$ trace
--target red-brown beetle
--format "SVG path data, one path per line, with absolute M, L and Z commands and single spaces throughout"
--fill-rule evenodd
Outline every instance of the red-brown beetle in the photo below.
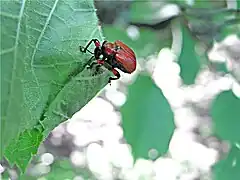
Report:
M 126 73 L 130 74 L 135 71 L 136 67 L 136 58 L 135 54 L 132 49 L 122 42 L 118 40 L 113 43 L 105 41 L 101 45 L 99 41 L 97 39 L 93 39 L 85 46 L 87 47 L 80 46 L 80 51 L 86 53 L 86 51 L 94 55 L 89 59 L 89 64 L 95 57 L 96 61 L 97 62 L 92 62 L 88 68 L 92 68 L 94 64 L 98 64 L 99 65 L 95 68 L 97 69 L 102 65 L 110 71 L 112 71 L 115 76 L 116 77 L 111 77 L 110 76 L 109 81 L 110 84 L 111 80 L 116 80 L 120 78 L 120 74 L 119 73 L 115 68 L 117 68 Z M 95 48 L 94 53 L 88 50 L 88 48 L 93 41 L 95 45 Z

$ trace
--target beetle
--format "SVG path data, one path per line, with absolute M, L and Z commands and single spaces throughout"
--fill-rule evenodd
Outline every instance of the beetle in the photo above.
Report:
M 97 64 L 96 69 L 97 71 L 101 65 L 102 66 L 103 66 L 110 71 L 116 76 L 114 77 L 110 77 L 108 83 L 111 83 L 112 80 L 116 80 L 120 78 L 120 73 L 115 69 L 117 68 L 121 70 L 122 72 L 130 74 L 135 71 L 136 67 L 136 57 L 134 51 L 120 40 L 117 40 L 113 43 L 105 41 L 101 44 L 99 40 L 97 39 L 91 39 L 85 47 L 81 46 L 79 46 L 81 52 L 85 53 L 88 52 L 94 55 L 89 59 L 88 63 L 89 65 L 88 69 L 94 67 L 92 66 Z M 91 44 L 92 43 L 94 43 L 95 47 L 94 52 L 89 51 L 88 48 Z M 91 61 L 95 58 L 96 61 Z

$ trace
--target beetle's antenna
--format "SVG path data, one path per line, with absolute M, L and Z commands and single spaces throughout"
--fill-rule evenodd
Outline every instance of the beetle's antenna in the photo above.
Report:
M 92 54 L 94 55 L 95 54 L 87 49 L 86 51 L 87 51 Z
M 100 46 L 100 42 L 96 39 L 91 39 L 93 40 L 89 41 L 87 45 L 85 46 L 87 47 L 80 46 L 80 50 L 81 52 L 85 52 L 88 51 L 89 53 L 88 48 L 93 41 L 96 47 L 98 47 Z
M 79 46 L 80 50 L 80 52 L 86 53 L 86 51 L 87 51 L 92 54 L 95 54 L 82 46 Z

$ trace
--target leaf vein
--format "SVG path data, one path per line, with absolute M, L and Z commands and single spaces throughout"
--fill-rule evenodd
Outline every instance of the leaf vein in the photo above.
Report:
M 10 92 L 9 93 L 11 96 L 13 89 L 14 91 L 14 83 L 13 79 L 14 80 L 16 76 L 16 70 L 15 72 L 17 64 L 17 63 L 16 59 L 17 61 L 17 49 L 19 38 L 21 26 L 21 21 L 24 13 L 25 5 L 26 0 L 23 0 L 22 3 L 22 4 L 19 14 L 19 20 L 17 26 L 16 36 L 14 48 L 13 67 L 11 78 Z M 11 109 L 9 105 L 10 99 L 9 97 L 9 101 L 7 103 L 7 108 L 10 112 L 11 110 Z
M 36 54 L 37 49 L 42 38 L 48 25 L 55 10 L 58 2 L 60 0 L 55 0 L 55 2 L 52 9 L 51 10 L 49 15 L 41 32 L 38 39 L 35 47 L 34 50 L 31 60 L 32 64 L 34 59 L 34 58 Z
M 36 53 L 37 50 L 40 42 L 43 36 L 48 25 L 55 10 L 58 2 L 60 0 L 55 0 L 54 4 L 47 19 L 43 28 L 39 36 L 35 47 L 31 58 L 31 70 L 33 75 L 40 90 L 40 93 L 43 98 L 43 94 L 42 91 L 40 87 L 40 85 L 38 81 L 37 77 L 33 69 L 33 63 Z
M 15 50 L 15 45 L 14 47 L 2 50 L 0 53 L 0 55 L 2 55 L 8 53 L 9 53 Z
M 0 15 L 5 17 L 9 17 L 10 18 L 19 20 L 19 16 L 10 14 L 5 12 L 0 12 Z

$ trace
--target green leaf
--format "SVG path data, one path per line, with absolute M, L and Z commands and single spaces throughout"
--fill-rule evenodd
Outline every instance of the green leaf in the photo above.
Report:
M 149 152 L 151 155 L 151 149 L 154 149 L 159 153 L 150 158 L 155 159 L 160 156 L 166 153 L 168 150 L 169 143 L 174 131 L 175 127 L 173 113 L 169 104 L 167 100 L 164 96 L 161 90 L 153 83 L 152 79 L 148 76 L 141 75 L 136 79 L 135 83 L 129 86 L 127 102 L 122 106 L 121 111 L 123 122 L 124 137 L 131 146 L 134 159 L 141 158 L 149 158 Z
M 198 1 L 192 6 L 194 7 L 188 6 L 183 6 L 183 13 L 184 23 L 186 24 L 187 23 L 190 29 L 193 36 L 201 41 L 206 45 L 210 46 L 214 43 L 214 39 L 216 41 L 220 41 L 224 39 L 227 35 L 232 34 L 239 34 L 239 26 L 240 18 L 236 16 L 239 14 L 239 10 L 226 8 L 225 5 L 221 8 L 216 8 L 216 5 L 217 6 L 221 7 L 221 3 L 216 1 L 217 3 L 209 1 Z
M 84 179 L 89 179 L 87 180 L 94 179 L 91 177 L 93 177 L 92 173 L 85 167 L 81 168 L 82 167 L 74 167 L 69 159 L 65 158 L 63 159 L 56 159 L 53 164 L 49 165 L 51 166 L 51 171 L 46 174 L 39 176 L 32 176 L 28 174 L 24 174 L 19 177 L 19 180 L 27 180 L 44 179 L 54 180 L 65 179 L 65 180 L 69 179 L 73 179 L 77 176 L 81 177 Z
M 219 161 L 213 168 L 213 172 L 214 180 L 228 180 L 226 179 L 233 180 L 239 180 L 240 174 L 240 170 L 239 172 L 240 166 L 240 151 L 239 147 L 233 146 L 232 146 L 229 152 L 227 157 L 222 160 Z
M 139 31 L 139 36 L 136 40 L 129 37 L 125 29 L 117 27 L 109 26 L 105 25 L 103 28 L 103 32 L 105 36 L 108 41 L 114 41 L 119 39 L 125 43 L 135 51 L 137 58 L 141 57 L 143 58 L 153 54 L 157 52 L 161 49 L 165 47 L 170 47 L 172 43 L 171 29 L 167 28 L 157 33 L 157 31 L 150 30 L 143 28 L 138 29 Z
M 217 72 L 221 73 L 222 74 L 228 74 L 229 72 L 229 70 L 228 70 L 226 62 L 219 62 L 215 61 L 217 62 L 212 62 L 210 63 L 211 67 L 212 68 Z
M 225 22 L 222 27 L 217 40 L 220 41 L 224 40 L 226 37 L 232 34 L 237 34 L 235 35 L 240 36 L 240 17 L 238 18 L 226 21 Z
M 41 132 L 39 130 L 35 129 L 34 129 L 30 131 L 27 130 L 23 132 L 17 140 L 12 140 L 6 149 L 4 154 L 7 159 L 11 164 L 11 165 L 16 164 L 22 172 L 24 172 L 28 164 L 31 159 L 32 155 L 37 153 L 37 150 L 41 142 L 43 137 Z
M 218 8 L 225 7 L 226 3 L 225 5 L 225 0 L 209 1 L 197 0 L 195 1 L 193 6 L 195 7 L 202 8 L 210 8 L 208 9 L 213 8 Z
M 1 176 L 2 180 L 9 180 L 10 178 L 10 174 L 9 176 L 8 170 L 4 170 L 4 172 L 2 172 L 0 178 Z
M 107 82 L 109 74 L 102 71 L 95 75 L 93 70 L 86 70 L 85 67 L 90 56 L 79 52 L 79 45 L 85 45 L 92 37 L 103 40 L 101 33 L 98 27 L 98 20 L 95 11 L 93 1 L 77 0 L 65 1 L 61 0 L 37 1 L 21 0 L 23 1 L 2 1 L 1 4 L 1 107 L 1 147 L 0 152 L 2 157 L 4 150 L 7 155 L 13 143 L 18 144 L 24 139 L 27 143 L 29 151 L 24 153 L 24 157 L 12 153 L 13 159 L 9 158 L 10 163 L 16 163 L 22 169 L 24 169 L 32 153 L 29 147 L 34 146 L 36 142 L 21 132 L 30 132 L 35 131 L 33 127 L 39 127 L 44 138 L 48 135 L 50 131 L 60 123 L 66 120 L 83 107 Z M 89 48 L 93 51 L 93 45 Z M 25 158 L 26 162 L 22 162 Z
M 239 119 L 240 115 L 240 99 L 234 95 L 232 91 L 230 89 L 229 91 L 225 91 L 219 94 L 213 102 L 211 110 L 211 114 L 213 121 L 213 130 L 216 135 L 221 138 L 221 139 L 230 141 L 233 145 L 236 142 L 240 142 L 240 130 L 239 132 L 240 123 Z
M 92 175 L 91 174 L 88 170 L 84 168 L 84 169 L 77 167 L 79 168 L 74 167 L 71 163 L 69 159 L 62 159 L 57 161 L 52 165 L 51 170 L 51 172 L 44 176 L 47 179 L 55 180 L 64 179 L 74 179 L 75 176 L 80 176 L 84 179 L 90 179 Z
M 178 60 L 178 63 L 181 69 L 180 75 L 182 79 L 184 84 L 189 85 L 194 84 L 195 80 L 196 77 L 199 71 L 201 65 L 201 61 L 199 56 L 196 54 L 195 49 L 196 42 L 195 41 L 191 35 L 186 27 L 182 26 L 181 26 L 183 42 L 182 43 L 182 48 L 181 53 Z
M 76 176 L 76 172 L 75 174 L 74 169 L 69 160 L 62 160 L 57 162 L 52 165 L 51 172 L 49 173 L 45 176 L 44 176 L 45 178 L 54 180 L 61 179 L 72 179 Z

